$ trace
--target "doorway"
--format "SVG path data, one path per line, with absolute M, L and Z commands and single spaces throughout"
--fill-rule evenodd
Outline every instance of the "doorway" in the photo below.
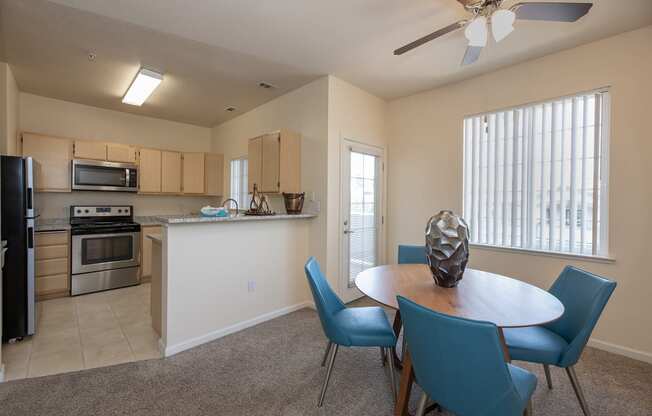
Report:
M 383 186 L 384 154 L 383 149 L 344 139 L 342 150 L 342 192 L 341 201 L 342 205 L 341 234 L 342 259 L 341 264 L 341 278 L 342 298 L 346 303 L 364 296 L 355 286 L 355 278 L 361 272 L 369 268 L 381 264 L 382 226 L 384 222 L 382 206 L 383 200 Z

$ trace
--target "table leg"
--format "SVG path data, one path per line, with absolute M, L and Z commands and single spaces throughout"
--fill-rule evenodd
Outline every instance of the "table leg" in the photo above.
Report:
M 408 350 L 404 351 L 403 369 L 401 375 L 399 392 L 394 414 L 396 416 L 403 416 L 408 415 L 408 404 L 411 392 L 412 385 L 414 381 L 414 373 L 411 361 L 411 357 Z
M 498 330 L 500 341 L 502 345 L 505 361 L 505 362 L 510 363 L 511 363 L 511 358 L 505 339 L 502 327 L 498 327 Z

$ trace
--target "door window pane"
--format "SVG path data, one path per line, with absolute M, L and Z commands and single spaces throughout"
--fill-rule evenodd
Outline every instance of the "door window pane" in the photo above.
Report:
M 366 269 L 377 265 L 377 211 L 378 207 L 376 197 L 378 156 L 351 151 L 350 158 L 350 204 L 349 209 L 350 213 L 349 236 L 349 287 L 353 287 L 355 278 L 358 274 Z

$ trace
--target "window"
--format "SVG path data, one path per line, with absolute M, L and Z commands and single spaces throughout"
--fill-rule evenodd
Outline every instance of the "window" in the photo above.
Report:
M 248 187 L 248 161 L 246 157 L 231 160 L 230 165 L 230 198 L 235 199 L 238 203 L 239 208 L 244 210 L 248 209 L 249 202 Z
M 609 91 L 598 91 L 510 109 L 467 117 L 464 122 L 464 216 L 470 228 L 470 243 L 505 247 L 598 256 L 608 256 L 607 217 Z

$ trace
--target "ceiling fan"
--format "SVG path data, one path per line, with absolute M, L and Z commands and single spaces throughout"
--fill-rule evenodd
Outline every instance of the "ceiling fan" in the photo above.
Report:
M 500 42 L 514 30 L 513 24 L 516 19 L 561 22 L 575 22 L 587 13 L 594 4 L 591 3 L 549 2 L 538 2 L 518 3 L 508 8 L 501 7 L 504 0 L 457 0 L 466 10 L 472 14 L 471 18 L 458 21 L 412 42 L 394 51 L 394 55 L 401 55 L 417 47 L 458 29 L 465 28 L 465 35 L 469 42 L 461 65 L 470 65 L 479 59 L 482 49 L 487 45 L 489 26 L 496 42 Z

